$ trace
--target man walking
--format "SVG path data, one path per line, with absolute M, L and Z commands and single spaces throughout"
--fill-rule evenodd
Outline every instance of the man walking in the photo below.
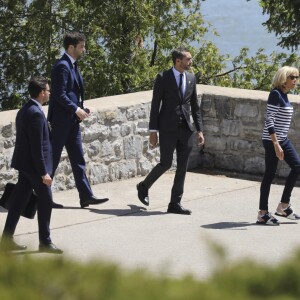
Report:
M 81 121 L 90 116 L 89 110 L 84 107 L 84 86 L 83 79 L 77 67 L 77 60 L 81 58 L 85 52 L 85 46 L 86 38 L 82 33 L 76 32 L 68 32 L 64 38 L 64 44 L 65 52 L 59 61 L 57 61 L 53 67 L 51 75 L 51 95 L 49 104 L 48 119 L 51 125 L 53 141 L 53 175 L 56 170 L 59 163 L 63 147 L 65 146 L 69 157 L 77 189 L 79 193 L 80 205 L 83 208 L 93 204 L 99 204 L 108 201 L 108 198 L 100 199 L 94 196 L 85 173 L 85 161 L 83 153 L 80 126 Z M 53 208 L 59 208 L 64 207 L 60 204 L 53 202 Z
M 174 150 L 176 150 L 177 158 L 177 168 L 171 193 L 171 197 L 167 212 L 172 213 L 190 215 L 191 211 L 182 207 L 180 203 L 183 194 L 185 177 L 186 173 L 189 155 L 192 149 L 194 126 L 197 131 L 197 135 L 199 147 L 204 144 L 204 137 L 202 131 L 202 119 L 196 91 L 196 77 L 189 72 L 185 72 L 191 68 L 192 62 L 192 58 L 191 54 L 187 48 L 179 47 L 172 52 L 172 58 L 174 66 L 172 68 L 157 75 L 154 87 L 151 107 L 149 128 L 150 132 L 149 142 L 151 147 L 156 147 L 158 143 L 158 138 L 157 133 L 159 130 L 160 163 L 157 164 L 142 182 L 137 185 L 138 197 L 143 204 L 149 206 L 149 198 L 148 191 L 154 182 L 171 167 L 172 163 Z M 193 118 L 194 124 L 190 121 L 190 115 Z
M 42 109 L 42 105 L 48 101 L 50 92 L 49 85 L 46 78 L 38 77 L 34 77 L 29 81 L 28 90 L 31 98 L 19 111 L 16 118 L 16 141 L 11 166 L 19 171 L 18 181 L 11 196 L 9 209 L 5 225 L 1 242 L 1 249 L 8 250 L 23 250 L 28 247 L 18 244 L 12 239 L 22 211 L 26 205 L 33 190 L 36 192 L 38 201 L 37 204 L 39 235 L 39 250 L 43 252 L 58 253 L 63 253 L 52 242 L 50 236 L 50 221 L 52 209 L 52 193 L 51 189 L 52 179 L 50 176 L 53 167 L 52 150 L 50 139 L 50 134 L 47 120 Z

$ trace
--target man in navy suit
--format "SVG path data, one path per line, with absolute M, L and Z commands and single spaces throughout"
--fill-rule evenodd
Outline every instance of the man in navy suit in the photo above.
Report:
M 93 204 L 99 204 L 108 201 L 108 198 L 100 199 L 94 196 L 85 173 L 85 162 L 82 145 L 80 126 L 81 121 L 90 116 L 90 112 L 88 108 L 84 108 L 84 86 L 83 79 L 77 67 L 77 60 L 83 56 L 85 52 L 86 37 L 81 33 L 77 32 L 68 32 L 64 38 L 64 44 L 65 52 L 61 58 L 55 64 L 52 69 L 51 78 L 51 95 L 49 104 L 48 117 L 51 126 L 53 141 L 53 175 L 58 166 L 63 148 L 65 146 L 69 157 L 77 189 L 79 193 L 80 205 L 83 208 Z M 64 207 L 60 204 L 53 202 L 53 208 L 59 208 Z
M 154 182 L 165 172 L 172 166 L 173 154 L 176 149 L 177 157 L 177 168 L 172 189 L 170 202 L 168 208 L 169 213 L 183 214 L 190 215 L 191 211 L 182 207 L 180 203 L 183 194 L 185 177 L 186 173 L 189 155 L 192 149 L 193 141 L 193 133 L 196 127 L 196 134 L 199 146 L 204 145 L 204 137 L 202 131 L 202 120 L 200 108 L 197 98 L 196 85 L 196 79 L 194 75 L 186 71 L 190 69 L 192 64 L 192 56 L 188 49 L 182 47 L 175 49 L 172 53 L 172 58 L 174 66 L 170 69 L 157 75 L 154 87 L 151 107 L 149 128 L 150 132 L 149 142 L 151 147 L 156 147 L 158 144 L 158 137 L 157 133 L 159 130 L 160 162 L 152 170 L 143 181 L 137 185 L 138 197 L 143 204 L 149 205 L 149 200 L 148 191 Z M 191 115 L 194 122 L 194 126 L 191 121 Z
M 26 205 L 31 193 L 33 189 L 37 195 L 38 200 L 37 204 L 39 235 L 39 250 L 44 252 L 57 253 L 63 253 L 52 242 L 50 236 L 50 221 L 52 209 L 52 195 L 51 188 L 52 180 L 51 176 L 53 167 L 52 150 L 50 139 L 50 133 L 47 121 L 41 106 L 48 101 L 50 93 L 49 85 L 47 79 L 40 77 L 34 77 L 29 81 L 28 89 L 31 99 L 18 111 L 16 119 L 16 141 L 11 166 L 19 171 L 18 181 L 11 196 L 10 205 L 3 233 L 3 237 L 1 241 L 1 248 L 7 250 L 23 250 L 28 247 L 18 244 L 12 239 L 22 211 Z

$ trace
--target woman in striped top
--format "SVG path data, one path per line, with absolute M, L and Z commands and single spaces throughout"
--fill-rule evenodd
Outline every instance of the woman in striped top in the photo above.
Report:
M 260 190 L 260 198 L 258 215 L 257 220 L 257 224 L 272 225 L 280 225 L 279 221 L 268 212 L 268 201 L 271 185 L 274 178 L 279 160 L 285 160 L 291 169 L 286 181 L 281 200 L 276 210 L 275 215 L 294 220 L 300 219 L 300 216 L 294 212 L 290 204 L 290 197 L 300 172 L 300 161 L 296 151 L 290 140 L 287 137 L 293 113 L 293 108 L 288 99 L 287 94 L 289 91 L 295 88 L 299 75 L 299 70 L 293 67 L 285 66 L 278 70 L 273 80 L 273 89 L 270 93 L 268 98 L 266 115 L 262 138 L 263 145 L 265 149 L 265 171 Z

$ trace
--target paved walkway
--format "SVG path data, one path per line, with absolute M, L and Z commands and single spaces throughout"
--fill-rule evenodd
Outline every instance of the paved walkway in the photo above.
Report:
M 53 210 L 51 227 L 53 242 L 64 250 L 64 256 L 84 263 L 94 259 L 113 262 L 125 269 L 136 269 L 145 268 L 154 274 L 164 274 L 177 277 L 187 274 L 191 274 L 198 278 L 208 278 L 220 261 L 214 252 L 214 243 L 223 246 L 226 252 L 226 261 L 230 263 L 246 257 L 265 263 L 275 264 L 283 260 L 300 246 L 300 223 L 281 218 L 283 223 L 278 227 L 259 226 L 255 224 L 257 211 L 260 182 L 231 178 L 224 176 L 209 175 L 189 172 L 186 178 L 183 206 L 193 211 L 191 217 L 166 213 L 174 173 L 166 173 L 155 183 L 150 191 L 150 206 L 146 208 L 138 200 L 135 186 L 142 178 L 137 178 L 92 186 L 96 196 L 110 197 L 110 202 L 84 209 L 80 209 L 77 191 L 71 190 L 54 193 L 54 200 L 65 205 L 65 209 Z M 28 252 L 33 256 L 52 255 L 36 253 L 38 245 L 37 220 L 20 219 L 16 233 L 16 241 L 28 245 Z M 280 198 L 283 187 L 279 185 L 273 185 L 271 190 L 270 205 L 271 211 L 275 209 Z M 294 189 L 292 201 L 295 210 L 300 212 L 300 187 Z M 7 212 L 0 210 L 0 227 L 2 232 Z

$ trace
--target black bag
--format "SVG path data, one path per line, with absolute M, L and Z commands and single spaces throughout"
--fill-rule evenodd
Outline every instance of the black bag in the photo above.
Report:
M 37 197 L 35 193 L 33 191 L 28 201 L 27 205 L 22 212 L 21 215 L 26 218 L 33 219 L 35 216 L 37 209 Z M 14 189 L 16 184 L 12 183 L 7 183 L 3 194 L 0 200 L 0 206 L 1 206 L 6 209 L 9 210 L 10 195 L 11 195 Z

